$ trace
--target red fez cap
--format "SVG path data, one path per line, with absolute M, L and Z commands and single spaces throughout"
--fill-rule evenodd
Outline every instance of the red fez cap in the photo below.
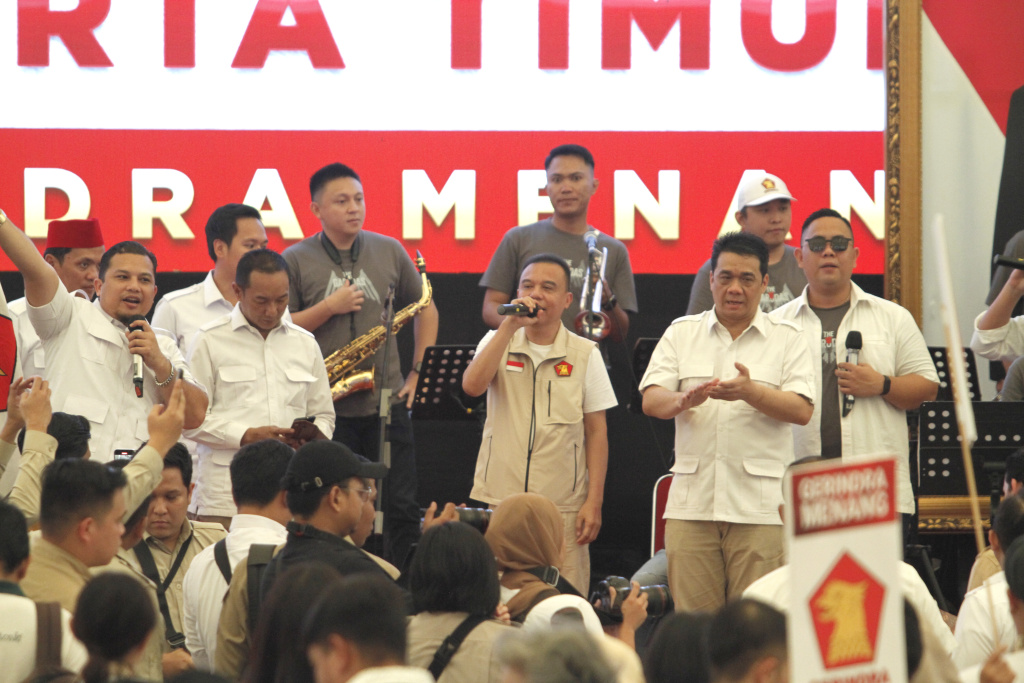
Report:
M 100 247 L 104 245 L 104 240 L 98 220 L 94 218 L 74 220 L 53 220 L 49 224 L 46 244 L 46 248 L 87 248 Z

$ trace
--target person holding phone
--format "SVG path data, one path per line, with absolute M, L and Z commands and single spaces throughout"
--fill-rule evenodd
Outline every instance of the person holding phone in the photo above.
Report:
M 335 426 L 335 412 L 325 367 L 314 335 L 283 318 L 289 302 L 289 267 L 281 255 L 265 248 L 248 252 L 239 260 L 233 285 L 238 301 L 231 313 L 201 327 L 189 347 L 189 362 L 198 380 L 209 387 L 211 407 L 202 426 L 185 434 L 197 442 L 198 466 L 191 510 L 199 521 L 217 521 L 228 527 L 237 510 L 232 496 L 229 466 L 239 447 L 265 439 L 279 440 L 296 448 L 311 440 L 329 438 Z

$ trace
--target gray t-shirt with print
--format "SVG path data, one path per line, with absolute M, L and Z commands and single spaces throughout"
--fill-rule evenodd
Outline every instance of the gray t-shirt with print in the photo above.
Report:
M 831 458 L 837 458 L 842 456 L 841 413 L 841 400 L 836 373 L 838 360 L 836 349 L 836 337 L 840 324 L 851 306 L 848 300 L 843 305 L 833 308 L 819 308 L 811 306 L 811 310 L 816 314 L 821 322 L 822 333 L 821 342 L 821 356 L 822 378 L 820 434 L 821 440 L 821 456 Z

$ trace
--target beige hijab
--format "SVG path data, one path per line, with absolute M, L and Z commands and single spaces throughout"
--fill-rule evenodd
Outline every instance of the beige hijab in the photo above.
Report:
M 520 590 L 507 604 L 513 620 L 521 620 L 542 594 L 546 592 L 558 593 L 553 587 L 523 570 L 551 566 L 561 568 L 564 556 L 564 538 L 562 517 L 554 503 L 539 494 L 523 493 L 508 497 L 498 506 L 493 514 L 485 537 L 495 556 L 498 568 L 504 572 L 500 583 L 507 588 Z

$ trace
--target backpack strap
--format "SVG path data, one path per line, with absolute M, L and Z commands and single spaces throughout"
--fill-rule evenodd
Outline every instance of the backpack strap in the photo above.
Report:
M 459 625 L 442 643 L 437 650 L 428 669 L 436 681 L 440 679 L 441 674 L 468 635 L 474 628 L 489 618 L 481 615 L 470 615 L 459 624 Z
M 172 621 L 166 596 L 166 592 L 174 579 L 195 535 L 191 533 L 182 545 L 164 580 L 161 580 L 151 550 L 144 540 L 139 542 L 133 549 L 140 564 L 143 574 L 156 584 L 159 608 L 165 623 L 165 638 L 172 649 L 185 648 L 185 638 L 184 634 L 176 630 Z
M 226 537 L 217 542 L 214 546 L 214 554 L 215 562 L 226 582 L 230 585 L 232 574 L 232 570 L 227 552 L 226 543 Z
M 62 665 L 62 628 L 60 606 L 58 602 L 48 602 L 44 603 L 36 602 L 37 628 L 36 669 L 46 666 L 58 670 Z
M 250 634 L 254 634 L 262 601 L 262 582 L 265 571 L 274 556 L 275 544 L 254 544 L 250 546 L 247 562 L 248 575 L 247 579 L 248 601 L 248 626 Z

